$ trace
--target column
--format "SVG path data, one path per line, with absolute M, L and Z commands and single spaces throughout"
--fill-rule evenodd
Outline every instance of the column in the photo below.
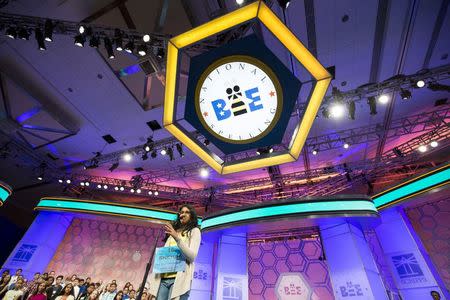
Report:
M 321 236 L 335 298 L 337 300 L 341 299 L 364 300 L 380 300 L 388 299 L 385 288 L 369 247 L 359 226 L 345 221 L 341 223 L 328 224 L 320 226 Z
M 237 233 L 233 234 L 224 234 L 219 238 L 218 245 L 216 263 L 216 279 L 215 300 L 230 299 L 237 299 L 248 300 L 248 286 L 247 263 L 247 242 L 246 233 Z
M 404 213 L 401 207 L 395 207 L 385 211 L 380 214 L 382 222 L 375 230 L 387 261 L 401 295 L 404 300 L 427 299 L 431 299 L 430 292 L 434 290 L 440 292 L 442 300 L 448 297 L 439 286 L 444 286 L 433 266 L 421 242 Z
M 35 272 L 43 272 L 51 260 L 60 243 L 63 239 L 67 229 L 70 226 L 73 216 L 72 214 L 57 212 L 49 212 L 41 211 L 37 216 L 23 237 L 12 252 L 1 269 L 7 269 L 14 270 L 19 268 L 23 268 L 23 274 L 25 278 L 32 278 Z

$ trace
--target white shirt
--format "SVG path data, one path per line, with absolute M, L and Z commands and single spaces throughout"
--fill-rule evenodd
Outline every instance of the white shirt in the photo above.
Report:
M 13 300 L 23 295 L 23 291 L 21 290 L 11 290 L 7 292 L 3 298 L 3 300 Z
M 78 286 L 74 286 L 73 288 L 74 296 L 75 300 L 77 298 L 80 290 L 80 287 Z

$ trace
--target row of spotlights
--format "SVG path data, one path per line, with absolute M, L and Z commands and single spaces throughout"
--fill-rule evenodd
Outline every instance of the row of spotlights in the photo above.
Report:
M 108 189 L 108 185 L 104 184 L 105 185 L 99 184 L 97 186 L 98 189 Z M 122 186 L 115 186 L 114 190 L 119 191 L 123 191 L 126 189 Z M 160 192 L 156 191 L 148 191 L 148 194 L 158 196 Z M 136 190 L 132 188 L 130 191 L 132 193 L 138 193 L 138 194 L 142 192 L 141 189 L 136 189 Z M 90 186 L 90 183 L 88 182 L 80 182 L 80 185 L 83 186 Z M 71 181 L 72 180 L 68 179 L 65 182 L 70 185 Z M 63 179 L 59 179 L 58 181 L 59 183 L 63 183 L 64 181 Z M 43 179 L 39 179 L 40 177 L 38 177 L 39 181 Z
M 350 146 L 350 144 L 348 143 L 344 143 L 343 146 L 344 149 L 348 149 Z M 320 150 L 314 149 L 313 148 L 312 153 L 313 155 L 317 155 L 319 151 Z
M 428 150 L 428 146 L 426 145 L 421 145 L 418 147 L 418 151 L 422 153 L 426 152 Z M 432 141 L 430 144 L 431 147 L 434 148 L 438 147 L 438 145 L 439 145 L 437 141 Z

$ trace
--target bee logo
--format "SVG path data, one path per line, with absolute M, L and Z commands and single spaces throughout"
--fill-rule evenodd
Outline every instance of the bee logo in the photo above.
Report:
M 237 84 L 232 88 L 227 88 L 226 91 L 228 99 L 231 101 L 231 110 L 234 116 L 238 116 L 247 113 L 246 105 L 245 104 L 242 98 L 242 91 L 241 93 L 240 88 Z

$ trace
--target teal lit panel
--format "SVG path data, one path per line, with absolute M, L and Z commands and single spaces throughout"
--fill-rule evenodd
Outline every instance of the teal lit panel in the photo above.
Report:
M 231 223 L 260 218 L 296 214 L 326 212 L 345 212 L 347 213 L 351 211 L 369 211 L 378 212 L 374 205 L 374 204 L 368 201 L 360 200 L 354 200 L 348 201 L 326 201 L 306 203 L 297 203 L 266 207 L 256 208 L 232 213 L 203 220 L 202 225 L 202 229 Z
M 175 219 L 177 215 L 176 213 L 172 213 L 155 210 L 131 207 L 111 205 L 102 203 L 96 203 L 67 200 L 59 200 L 43 199 L 38 203 L 37 208 L 42 207 L 42 209 L 48 208 L 61 209 L 82 211 L 96 213 L 107 213 L 131 216 L 140 217 L 163 220 L 167 221 L 171 221 Z
M 7 190 L 1 186 L 0 187 L 0 201 L 5 202 L 6 200 L 9 196 L 10 195 L 8 190 Z
M 374 203 L 377 208 L 408 196 L 431 187 L 445 182 L 450 180 L 450 168 L 447 169 L 420 179 L 414 182 L 410 183 L 386 193 L 374 199 Z

